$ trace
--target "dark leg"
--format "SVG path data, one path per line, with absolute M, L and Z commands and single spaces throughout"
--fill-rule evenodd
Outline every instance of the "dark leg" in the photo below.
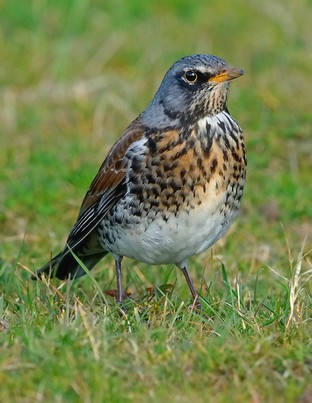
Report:
M 123 300 L 122 280 L 121 262 L 122 258 L 123 257 L 116 256 L 114 257 L 115 261 L 116 270 L 117 286 L 117 304 L 122 304 Z
M 197 291 L 196 291 L 192 280 L 189 274 L 187 269 L 187 265 L 184 265 L 181 269 L 184 275 L 191 293 L 193 298 L 193 308 L 194 306 L 197 310 L 201 310 L 201 305 L 199 299 L 199 297 Z

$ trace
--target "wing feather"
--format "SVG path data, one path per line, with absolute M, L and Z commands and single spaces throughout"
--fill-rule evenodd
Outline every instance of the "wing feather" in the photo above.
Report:
M 67 244 L 71 250 L 79 244 L 94 230 L 110 209 L 114 207 L 119 200 L 124 196 L 127 190 L 126 177 L 126 171 L 130 160 L 126 158 L 127 150 L 135 143 L 143 138 L 145 130 L 144 126 L 140 122 L 137 118 L 125 131 L 111 149 L 90 186 L 82 203 L 77 220 L 68 237 Z

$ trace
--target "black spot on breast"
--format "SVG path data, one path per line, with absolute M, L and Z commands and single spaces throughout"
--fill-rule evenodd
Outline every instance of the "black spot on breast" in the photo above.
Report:
M 223 121 L 218 121 L 218 123 L 219 127 L 223 130 L 221 131 L 225 131 L 225 125 Z
M 161 164 L 160 163 L 159 159 L 154 158 L 154 159 L 151 160 L 150 165 L 152 167 L 157 167 Z
M 228 133 L 235 142 L 236 144 L 237 149 L 239 146 L 239 144 L 236 132 L 232 131 L 229 131 Z
M 160 204 L 159 200 L 155 199 L 151 199 L 150 202 L 150 206 L 153 207 L 159 207 Z
M 111 231 L 105 231 L 105 235 L 106 241 L 110 244 L 114 244 L 115 240 L 115 238 L 112 233 Z
M 160 191 L 158 186 L 153 186 L 150 190 L 150 194 L 154 196 L 156 198 L 160 195 Z
M 163 168 L 164 166 L 164 171 L 166 172 L 171 170 L 172 168 L 172 164 L 168 163 L 170 162 L 165 162 L 167 163 L 164 163 Z
M 204 167 L 203 166 L 203 162 L 201 158 L 198 158 L 197 161 L 197 165 L 200 171 L 203 171 Z
M 238 162 L 239 160 L 240 162 L 240 158 L 236 151 L 232 150 L 232 156 L 234 160 Z
M 155 140 L 153 138 L 149 137 L 148 140 L 148 146 L 151 153 L 152 154 L 154 154 L 157 148 Z
M 161 178 L 163 178 L 164 174 L 161 168 L 158 168 L 156 171 L 156 177 Z
M 227 136 L 224 136 L 223 140 L 224 142 L 224 144 L 226 148 L 230 148 L 230 144 L 229 140 Z
M 139 187 L 137 187 L 133 189 L 132 192 L 140 202 L 144 201 L 143 192 L 141 188 Z
M 210 125 L 207 121 L 206 123 L 206 129 L 207 133 L 209 133 L 211 129 L 211 123 Z
M 214 158 L 211 163 L 210 170 L 211 170 L 211 174 L 213 174 L 216 170 L 218 163 L 217 159 Z
M 174 180 L 171 184 L 171 186 L 174 192 L 178 192 L 176 191 L 180 190 L 181 186 L 175 181 Z
M 121 215 L 117 215 L 116 213 L 115 218 L 116 225 L 117 224 L 122 224 L 122 216 Z
M 194 138 L 190 138 L 188 141 L 188 147 L 193 148 L 194 148 L 195 144 L 195 139 Z
M 135 216 L 140 217 L 141 219 L 142 215 L 142 211 L 139 209 L 135 209 L 131 211 L 132 215 Z
M 162 204 L 167 210 L 170 206 L 170 202 L 169 204 L 168 199 L 164 199 L 163 197 L 162 202 Z
M 164 215 L 162 217 L 165 222 L 169 221 L 168 220 L 168 217 Z
M 186 149 L 188 148 L 183 148 L 183 149 L 177 152 L 173 158 L 174 160 L 178 159 L 182 156 L 186 154 L 188 150 Z
M 163 192 L 165 189 L 166 191 L 167 185 L 166 181 L 162 180 L 163 181 L 159 181 L 158 183 L 160 187 L 161 192 Z
M 195 188 L 195 185 L 193 181 L 192 183 L 190 183 L 189 187 L 191 192 L 194 192 Z
M 228 162 L 228 154 L 226 150 L 224 148 L 223 151 L 223 160 L 226 162 Z
M 141 171 L 141 162 L 139 158 L 135 156 L 132 161 L 131 166 L 131 167 L 133 171 L 133 172 L 137 173 Z
M 147 173 L 146 176 L 146 180 L 147 178 L 148 183 L 155 183 L 155 179 L 153 175 L 151 173 Z
M 129 182 L 134 185 L 137 185 L 138 183 L 138 176 L 131 174 L 129 176 Z

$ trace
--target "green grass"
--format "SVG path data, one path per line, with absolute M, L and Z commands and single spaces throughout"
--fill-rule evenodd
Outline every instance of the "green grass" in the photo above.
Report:
M 0 228 L 0 401 L 25 402 L 127 402 L 194 401 L 285 402 L 310 401 L 312 393 L 311 293 L 312 229 L 312 152 L 311 122 L 312 8 L 309 1 L 229 1 L 192 2 L 177 0 L 152 2 L 132 1 L 23 1 L 11 0 L 0 3 L 0 59 Z M 30 274 L 61 248 L 76 217 L 84 194 L 108 150 L 131 120 L 147 105 L 168 67 L 179 57 L 198 52 L 215 54 L 246 71 L 246 75 L 233 83 L 229 103 L 231 112 L 244 129 L 248 148 L 248 179 L 241 213 L 227 236 L 210 250 L 190 261 L 190 271 L 202 296 L 203 315 L 190 312 L 190 297 L 182 275 L 173 266 L 151 267 L 126 259 L 123 263 L 125 284 L 131 294 L 127 316 L 123 316 L 105 291 L 115 288 L 114 264 L 110 257 L 103 260 L 92 274 L 72 283 L 30 281 Z M 147 289 L 156 286 L 154 295 Z

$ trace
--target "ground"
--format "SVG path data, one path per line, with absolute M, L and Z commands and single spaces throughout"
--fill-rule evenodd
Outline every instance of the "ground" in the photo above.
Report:
M 13 0 L 1 3 L 0 130 L 0 401 L 29 402 L 173 401 L 182 402 L 312 402 L 311 294 L 312 246 L 312 151 L 311 122 L 312 8 L 308 1 L 236 1 L 189 2 L 178 0 L 152 2 L 132 1 L 34 1 L 30 3 Z M 245 75 L 232 83 L 229 104 L 230 111 L 244 129 L 248 152 L 248 176 L 241 212 L 227 236 L 211 249 L 190 261 L 190 272 L 202 297 L 203 313 L 198 315 L 190 310 L 190 296 L 182 275 L 174 266 L 152 267 L 129 260 L 124 261 L 124 275 L 129 294 L 128 315 L 122 315 L 114 303 L 115 275 L 112 257 L 105 258 L 91 274 L 73 283 L 31 281 L 29 275 L 60 250 L 77 215 L 84 194 L 108 150 L 124 129 L 145 107 L 155 92 L 165 72 L 176 59 L 191 53 L 211 53 L 222 57 L 230 64 L 245 70 Z

